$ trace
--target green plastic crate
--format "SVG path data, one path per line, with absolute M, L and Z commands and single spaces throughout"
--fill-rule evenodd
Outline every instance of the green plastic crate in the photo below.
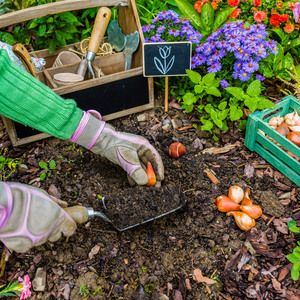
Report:
M 288 178 L 300 187 L 300 163 L 294 158 L 281 148 L 282 147 L 293 154 L 298 158 L 300 158 L 300 147 L 299 147 L 277 132 L 273 128 L 268 125 L 268 120 L 275 116 L 283 116 L 291 112 L 296 111 L 300 114 L 300 103 L 298 99 L 291 96 L 287 96 L 280 101 L 273 109 L 268 109 L 258 112 L 252 113 L 248 118 L 245 140 L 245 146 L 251 150 L 256 152 Z

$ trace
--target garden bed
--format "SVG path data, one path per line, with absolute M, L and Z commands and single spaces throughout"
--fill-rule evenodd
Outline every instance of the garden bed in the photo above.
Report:
M 145 114 L 146 121 L 138 122 L 136 116 L 114 122 L 118 129 L 144 135 L 155 145 L 163 158 L 166 178 L 163 186 L 174 185 L 182 191 L 188 201 L 184 210 L 144 226 L 119 234 L 109 225 L 97 219 L 91 220 L 88 224 L 79 226 L 77 233 L 67 242 L 63 239 L 54 244 L 47 243 L 25 254 L 13 255 L 8 263 L 5 281 L 27 273 L 33 279 L 38 266 L 47 271 L 47 284 L 45 292 L 34 293 L 34 299 L 160 299 L 159 293 L 169 295 L 169 299 L 180 299 L 178 295 L 190 300 L 203 299 L 283 299 L 283 295 L 289 295 L 286 299 L 297 299 L 299 285 L 290 279 L 288 262 L 284 256 L 291 252 L 295 238 L 287 232 L 286 217 L 299 218 L 299 189 L 255 154 L 250 153 L 243 145 L 242 133 L 233 130 L 222 136 L 220 142 L 215 143 L 193 129 L 178 131 L 171 128 L 167 131 L 163 130 L 160 120 L 168 118 L 160 108 Z M 87 151 L 56 139 L 51 139 L 10 151 L 8 155 L 22 158 L 24 166 L 10 180 L 36 184 L 70 204 L 82 204 L 99 209 L 102 205 L 96 194 L 109 196 L 118 195 L 130 197 L 130 192 L 138 194 L 142 188 L 128 186 L 126 174 L 117 167 Z M 248 184 L 252 189 L 252 196 L 263 208 L 267 218 L 258 220 L 256 228 L 248 234 L 239 230 L 232 219 L 217 211 L 214 205 L 215 197 L 226 192 L 232 183 Z M 186 145 L 188 152 L 179 159 L 171 159 L 167 154 L 167 147 L 174 140 L 178 140 Z M 41 183 L 37 179 L 41 171 L 38 166 L 39 161 L 54 159 L 58 168 Z M 222 146 L 226 144 L 236 144 L 232 151 L 218 155 L 202 153 L 212 146 Z M 215 284 L 209 285 L 194 281 L 192 274 L 198 267 L 205 276 L 215 279 Z M 207 168 L 213 170 L 220 181 L 220 185 L 213 185 L 202 171 Z M 169 116 L 188 123 L 188 116 L 179 111 L 171 110 Z M 4 133 L 1 141 L 7 144 L 7 138 Z M 143 194 L 151 194 L 145 186 Z M 93 255 L 89 254 L 94 247 Z

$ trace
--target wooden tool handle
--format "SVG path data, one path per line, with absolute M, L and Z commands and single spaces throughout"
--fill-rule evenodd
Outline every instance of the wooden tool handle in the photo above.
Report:
M 89 218 L 88 216 L 88 212 L 87 208 L 86 208 L 82 206 L 76 205 L 78 206 L 74 206 L 65 208 L 64 209 L 72 218 L 77 224 L 82 224 L 87 222 Z
M 111 15 L 111 11 L 109 8 L 105 7 L 101 7 L 98 11 L 93 28 L 88 48 L 88 51 L 96 53 L 103 38 L 110 20 Z
M 34 64 L 32 63 L 30 54 L 24 46 L 24 45 L 20 43 L 16 43 L 12 48 L 13 52 L 20 58 L 26 68 L 32 75 L 36 77 L 37 76 L 36 74 L 37 72 Z

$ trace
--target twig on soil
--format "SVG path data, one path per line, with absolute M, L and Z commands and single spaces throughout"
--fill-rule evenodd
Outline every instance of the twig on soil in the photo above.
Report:
M 298 209 L 295 209 L 292 211 L 293 213 L 299 211 L 300 211 L 300 208 L 296 208 Z
M 113 233 L 117 234 L 117 231 L 111 230 L 103 230 L 97 229 L 92 227 L 91 230 L 102 233 L 110 233 L 108 234 Z
M 218 184 L 220 183 L 218 179 L 215 175 L 213 171 L 212 170 L 207 168 L 207 169 L 204 170 L 204 172 L 208 178 L 209 178 L 212 183 L 217 185 Z
M 273 216 L 268 222 L 266 225 L 268 226 L 272 223 L 275 218 L 275 216 Z
M 193 188 L 183 191 L 183 194 L 190 192 L 195 191 L 195 188 Z

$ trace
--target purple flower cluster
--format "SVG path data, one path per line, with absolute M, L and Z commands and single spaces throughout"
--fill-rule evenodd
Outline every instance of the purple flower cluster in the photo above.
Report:
M 267 32 L 265 26 L 262 24 L 255 24 L 248 27 L 241 21 L 227 23 L 207 38 L 206 42 L 198 46 L 195 51 L 198 55 L 194 56 L 193 66 L 207 65 L 207 71 L 215 73 L 221 71 L 223 66 L 225 66 L 226 71 L 231 69 L 233 79 L 239 79 L 242 81 L 248 81 L 253 73 L 258 71 L 260 61 L 270 55 L 270 53 L 277 54 L 277 47 L 276 42 L 267 38 Z
M 185 41 L 190 41 L 192 44 L 194 49 L 199 45 L 202 38 L 202 36 L 199 32 L 195 30 L 188 20 L 184 19 L 180 19 L 179 15 L 175 12 L 171 10 L 159 12 L 155 18 L 153 19 L 151 24 L 146 25 L 142 27 L 145 37 L 145 42 L 162 42 Z M 193 63 L 197 54 L 192 57 L 192 68 L 196 67 Z

